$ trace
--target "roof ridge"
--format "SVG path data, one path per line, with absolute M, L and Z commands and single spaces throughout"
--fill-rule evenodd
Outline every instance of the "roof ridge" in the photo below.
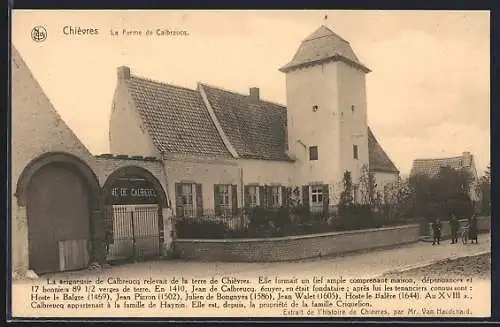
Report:
M 443 160 L 456 159 L 460 159 L 464 157 L 462 156 L 453 156 L 451 157 L 430 158 L 417 158 L 413 160 L 415 161 L 432 161 Z
M 194 89 L 184 86 L 182 86 L 161 81 L 150 78 L 145 77 L 136 75 L 135 74 L 131 74 L 130 78 L 133 78 L 155 83 L 163 85 L 187 90 L 195 92 L 199 92 L 195 89 Z
M 246 97 L 250 97 L 249 96 L 248 94 L 243 94 L 243 93 L 221 87 L 215 85 L 202 82 L 198 82 L 200 85 L 212 88 L 218 89 L 218 90 Z M 282 107 L 284 109 L 288 108 L 285 106 L 287 105 L 279 104 L 281 103 L 271 101 L 264 99 L 259 98 L 259 101 L 271 104 Z

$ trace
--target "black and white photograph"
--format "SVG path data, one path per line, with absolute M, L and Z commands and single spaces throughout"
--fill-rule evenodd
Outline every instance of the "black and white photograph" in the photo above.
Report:
M 12 10 L 11 51 L 11 297 L 13 318 L 168 317 L 398 318 L 439 317 L 486 318 L 491 316 L 490 20 L 489 11 L 251 10 L 19 10 Z

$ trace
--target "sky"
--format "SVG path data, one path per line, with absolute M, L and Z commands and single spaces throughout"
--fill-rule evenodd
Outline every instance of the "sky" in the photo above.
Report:
M 323 24 L 349 42 L 360 60 L 373 71 L 366 76 L 368 112 L 368 122 L 379 142 L 403 175 L 408 175 L 414 158 L 432 158 L 461 155 L 466 150 L 474 155 L 478 172 L 481 176 L 490 160 L 490 40 L 489 12 L 484 11 L 192 11 L 37 11 L 16 10 L 12 12 L 12 41 L 59 114 L 93 154 L 109 153 L 108 138 L 109 117 L 117 77 L 116 68 L 123 65 L 130 66 L 132 74 L 176 85 L 195 89 L 198 81 L 247 94 L 250 87 L 259 87 L 261 98 L 286 105 L 285 75 L 277 69 L 289 62 L 304 39 Z M 64 26 L 99 29 L 97 35 L 64 35 Z M 43 42 L 34 42 L 30 36 L 34 26 L 45 26 L 48 38 Z M 186 31 L 185 36 L 156 35 L 156 29 Z M 142 35 L 123 35 L 123 30 L 142 30 Z M 145 30 L 151 30 L 153 35 L 145 35 Z

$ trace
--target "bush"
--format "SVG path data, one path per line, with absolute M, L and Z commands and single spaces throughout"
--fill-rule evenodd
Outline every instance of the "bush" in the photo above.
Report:
M 339 217 L 333 221 L 334 226 L 340 231 L 351 230 L 355 230 L 373 228 L 377 228 L 382 227 L 383 223 L 383 214 L 373 212 L 370 205 L 363 205 L 355 204 L 357 205 L 343 206 L 339 206 Z
M 220 221 L 214 221 L 198 219 L 192 219 L 187 218 L 176 221 L 175 226 L 178 238 L 224 238 L 228 233 L 228 229 L 225 223 Z

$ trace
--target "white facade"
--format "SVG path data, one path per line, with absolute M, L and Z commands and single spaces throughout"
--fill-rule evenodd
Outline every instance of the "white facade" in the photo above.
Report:
M 345 171 L 351 171 L 354 184 L 358 181 L 362 165 L 369 165 L 368 150 L 367 119 L 366 102 L 365 73 L 342 62 L 329 62 L 290 71 L 286 76 L 288 136 L 289 151 L 297 159 L 300 172 L 296 182 L 302 185 L 310 183 L 335 184 L 341 180 Z M 309 150 L 311 146 L 318 146 L 318 160 L 309 160 Z M 353 156 L 357 150 L 357 159 Z

